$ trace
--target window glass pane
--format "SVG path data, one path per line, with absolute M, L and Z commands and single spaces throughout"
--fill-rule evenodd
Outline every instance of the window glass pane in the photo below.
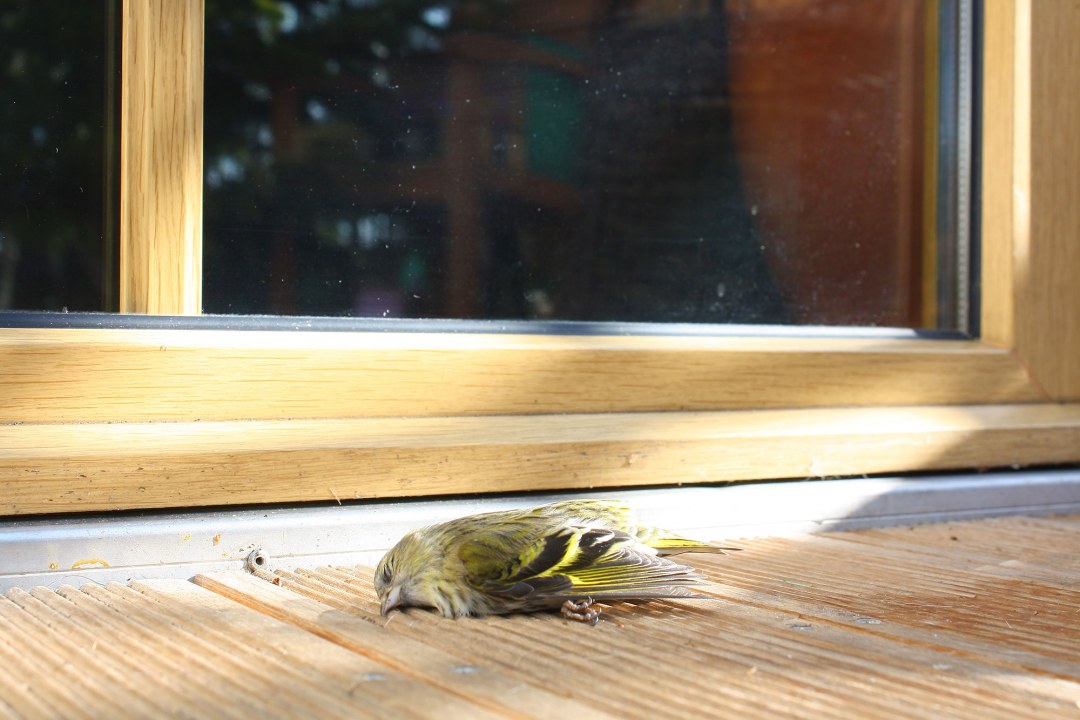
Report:
M 963 0 L 647 0 L 611 3 L 564 0 L 382 1 L 255 0 L 207 3 L 205 258 L 205 308 L 208 312 L 459 318 L 866 325 L 963 329 L 955 307 L 965 255 L 956 246 L 957 187 L 956 136 L 966 119 L 956 112 L 959 48 L 956 18 Z
M 0 4 L 0 75 L 2 79 L 0 129 L 0 310 L 111 310 L 114 301 L 111 240 L 113 215 L 105 209 L 116 205 L 114 193 L 106 193 L 106 159 L 115 147 L 105 111 L 113 95 L 115 65 L 106 48 L 111 47 L 115 3 L 62 0 L 53 3 L 11 2 Z

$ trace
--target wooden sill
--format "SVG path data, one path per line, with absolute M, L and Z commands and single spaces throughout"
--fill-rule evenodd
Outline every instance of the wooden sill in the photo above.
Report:
M 630 412 L 827 407 L 839 405 L 931 405 L 1041 402 L 1047 400 L 1012 353 L 974 341 L 827 337 L 761 337 L 565 336 L 433 333 L 303 333 L 258 331 L 0 328 L 0 396 L 0 423 L 116 422 L 120 421 L 272 419 Z
M 0 426 L 0 514 L 84 512 L 133 508 L 193 507 L 267 502 L 297 502 L 470 493 L 708 483 L 747 479 L 821 477 L 909 471 L 1034 465 L 1080 461 L 1080 403 L 946 407 L 828 408 L 702 412 L 395 418 L 159 423 L 43 424 Z

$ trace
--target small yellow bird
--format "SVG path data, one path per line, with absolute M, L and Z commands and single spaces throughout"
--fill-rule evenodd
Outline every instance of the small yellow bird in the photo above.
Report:
M 397 607 L 434 607 L 445 617 L 476 616 L 560 609 L 567 618 L 596 624 L 601 610 L 591 607 L 594 601 L 700 596 L 688 589 L 703 579 L 691 569 L 663 557 L 685 552 L 725 553 L 736 549 L 688 539 L 661 529 L 641 524 L 632 509 L 622 502 L 591 500 L 568 500 L 530 508 L 471 515 L 407 533 L 382 559 L 376 568 L 374 582 L 384 616 Z

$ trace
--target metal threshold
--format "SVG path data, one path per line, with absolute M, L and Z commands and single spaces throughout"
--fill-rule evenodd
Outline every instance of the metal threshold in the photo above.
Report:
M 258 547 L 268 556 L 271 569 L 287 570 L 301 566 L 372 564 L 408 530 L 470 513 L 527 506 L 572 496 L 546 493 L 474 498 L 395 501 L 364 501 L 328 506 L 101 515 L 92 517 L 15 519 L 0 522 L 0 593 L 10 588 L 157 579 L 187 579 L 199 573 L 242 570 L 249 554 Z M 1033 471 L 889 478 L 819 480 L 576 493 L 591 497 L 624 499 L 635 505 L 647 521 L 705 539 L 789 536 L 828 530 L 848 530 L 1015 515 L 1080 514 L 1080 468 Z

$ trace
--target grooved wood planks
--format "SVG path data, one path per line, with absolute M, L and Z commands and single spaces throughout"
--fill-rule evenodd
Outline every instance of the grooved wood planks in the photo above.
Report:
M 189 581 L 157 581 L 10 592 L 0 598 L 0 717 L 463 717 L 966 718 L 1077 718 L 1080 706 L 1080 516 L 1061 518 L 1017 518 L 743 541 L 739 555 L 688 558 L 712 580 L 708 599 L 613 604 L 597 627 L 568 622 L 555 614 L 452 620 L 416 610 L 379 617 L 369 568 L 343 567 L 279 571 L 268 580 L 241 574 L 206 574 Z

